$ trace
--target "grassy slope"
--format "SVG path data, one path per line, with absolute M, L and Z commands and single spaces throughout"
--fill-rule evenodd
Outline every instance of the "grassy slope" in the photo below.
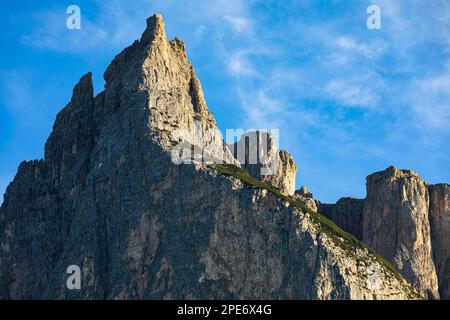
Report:
M 234 177 L 238 179 L 246 185 L 268 190 L 277 197 L 282 199 L 306 213 L 310 214 L 311 219 L 320 225 L 321 231 L 327 234 L 335 244 L 344 249 L 350 255 L 355 248 L 359 248 L 363 250 L 367 250 L 378 259 L 378 260 L 393 276 L 399 280 L 405 280 L 393 266 L 389 262 L 379 255 L 364 243 L 360 241 L 355 237 L 340 228 L 330 220 L 319 213 L 308 208 L 302 203 L 295 200 L 291 197 L 281 193 L 280 190 L 270 184 L 252 177 L 243 169 L 231 164 L 212 164 L 209 167 L 224 175 Z M 423 298 L 416 295 L 416 291 L 413 286 L 409 284 L 411 292 L 415 298 Z

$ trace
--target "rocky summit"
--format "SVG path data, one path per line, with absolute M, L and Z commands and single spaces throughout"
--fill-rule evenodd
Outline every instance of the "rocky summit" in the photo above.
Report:
M 426 183 L 413 171 L 405 170 L 399 170 L 391 167 L 384 171 L 370 175 L 367 179 L 367 197 L 364 204 L 363 217 L 362 240 L 383 256 L 393 263 L 402 274 L 416 285 L 419 290 L 430 298 L 439 298 L 437 276 L 432 254 L 430 225 L 428 212 L 429 208 L 429 197 Z
M 21 163 L 14 179 L 8 187 L 0 211 L 0 299 L 419 299 L 445 297 L 449 295 L 449 185 L 428 186 L 416 174 L 392 169 L 368 177 L 368 197 L 364 200 L 350 199 L 323 210 L 335 223 L 319 213 L 324 207 L 305 187 L 294 192 L 296 166 L 290 154 L 276 149 L 271 138 L 262 133 L 249 133 L 233 146 L 226 145 L 207 106 L 199 79 L 189 61 L 182 40 L 167 40 L 162 16 L 155 15 L 148 19 L 143 36 L 116 56 L 104 74 L 106 88 L 95 97 L 90 73 L 85 74 L 74 88 L 72 99 L 59 113 L 45 147 L 45 159 Z M 266 162 L 249 163 L 251 146 L 246 141 L 255 136 L 258 153 L 264 153 L 278 164 L 268 175 Z M 79 287 L 69 285 L 70 270 L 78 270 L 81 277 Z

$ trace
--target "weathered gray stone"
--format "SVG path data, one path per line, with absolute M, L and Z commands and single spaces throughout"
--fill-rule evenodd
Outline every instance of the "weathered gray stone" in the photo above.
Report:
M 450 185 L 446 184 L 438 184 L 434 185 L 430 185 L 428 188 L 430 196 L 430 211 L 429 209 L 431 232 L 431 236 L 434 254 L 434 258 L 439 282 L 439 288 L 441 299 L 450 299 Z
M 407 170 L 400 170 L 390 167 L 384 171 L 375 173 L 367 177 L 367 193 L 363 213 L 363 220 L 362 239 L 374 250 L 394 264 L 401 274 L 415 285 L 423 295 L 433 298 L 439 298 L 437 275 L 432 255 L 430 228 L 428 211 L 429 199 L 427 185 L 415 172 Z
M 295 177 L 297 169 L 297 165 L 289 153 L 283 150 L 279 151 L 277 147 L 275 139 L 269 132 L 259 131 L 245 133 L 241 136 L 239 141 L 232 145 L 229 145 L 229 149 L 242 166 L 249 174 L 257 179 L 265 181 L 278 188 L 283 193 L 289 195 L 293 195 L 295 191 Z
M 331 220 L 344 230 L 348 232 L 356 237 L 361 240 L 362 238 L 362 219 L 364 204 L 364 200 L 350 197 L 346 197 L 338 200 L 337 204 L 318 204 L 318 211 L 325 216 Z

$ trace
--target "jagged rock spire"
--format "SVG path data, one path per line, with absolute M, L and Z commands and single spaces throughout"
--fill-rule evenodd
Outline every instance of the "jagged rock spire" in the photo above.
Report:
M 166 39 L 165 25 L 163 19 L 163 17 L 158 13 L 147 19 L 147 26 L 141 37 L 141 43 L 145 45 L 151 43 L 153 40 L 158 39 Z
M 72 96 L 71 101 L 72 104 L 75 104 L 81 106 L 85 105 L 89 105 L 92 103 L 93 95 L 93 91 L 92 74 L 93 73 L 89 72 L 84 75 L 81 78 L 76 86 L 74 87 Z
M 87 74 L 83 75 L 74 88 L 72 98 L 68 105 L 59 112 L 54 123 L 53 130 L 45 145 L 45 160 L 49 163 L 52 168 L 51 177 L 55 186 L 59 185 L 64 179 L 67 181 L 76 179 L 77 174 L 73 171 L 73 167 L 78 166 L 87 160 L 88 153 L 92 143 L 93 136 L 93 122 L 94 104 L 92 75 L 89 71 Z
M 105 72 L 104 77 L 106 81 L 105 97 L 108 101 L 108 105 L 114 105 L 118 108 L 147 108 L 148 116 L 146 120 L 153 136 L 164 149 L 171 151 L 183 144 L 195 145 L 197 149 L 207 157 L 222 160 L 226 162 L 237 163 L 225 145 L 213 115 L 208 109 L 200 82 L 197 77 L 194 69 L 187 57 L 183 42 L 178 39 L 169 41 L 166 37 L 164 22 L 161 15 L 157 14 L 147 19 L 147 27 L 141 38 L 116 56 Z M 139 103 L 128 104 L 129 99 L 124 97 L 136 97 Z

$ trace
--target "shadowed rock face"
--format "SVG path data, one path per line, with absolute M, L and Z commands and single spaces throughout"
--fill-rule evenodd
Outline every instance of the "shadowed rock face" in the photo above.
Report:
M 393 263 L 400 273 L 412 282 L 422 293 L 430 298 L 439 298 L 437 276 L 432 256 L 431 237 L 428 211 L 429 205 L 428 189 L 426 184 L 414 171 L 400 170 L 391 167 L 384 171 L 372 174 L 367 179 L 367 193 L 363 213 L 363 220 L 362 239 L 377 252 Z
M 442 299 L 450 299 L 450 185 L 446 184 L 429 185 L 430 211 L 429 209 L 433 249 L 436 268 L 439 281 L 439 290 Z
M 148 26 L 141 38 L 117 56 L 105 72 L 106 89 L 94 98 L 90 73 L 84 76 L 75 88 L 71 101 L 58 115 L 52 132 L 46 144 L 45 159 L 21 163 L 13 182 L 8 186 L 0 212 L 0 298 L 19 299 L 64 298 L 91 299 L 262 299 L 413 299 L 419 297 L 414 288 L 367 249 L 324 227 L 314 215 L 289 205 L 266 190 L 246 186 L 238 179 L 224 176 L 197 160 L 192 164 L 175 165 L 172 161 L 181 137 L 204 153 L 232 164 L 239 165 L 225 146 L 213 118 L 206 105 L 200 85 L 180 40 L 167 41 L 161 16 L 156 15 L 148 19 Z M 70 290 L 66 287 L 67 267 L 75 264 L 81 268 L 81 290 Z
M 318 211 L 325 216 L 334 222 L 344 230 L 352 234 L 359 239 L 362 239 L 362 227 L 363 229 L 362 219 L 364 204 L 364 200 L 348 197 L 342 198 L 335 204 L 320 204 L 318 207 Z

